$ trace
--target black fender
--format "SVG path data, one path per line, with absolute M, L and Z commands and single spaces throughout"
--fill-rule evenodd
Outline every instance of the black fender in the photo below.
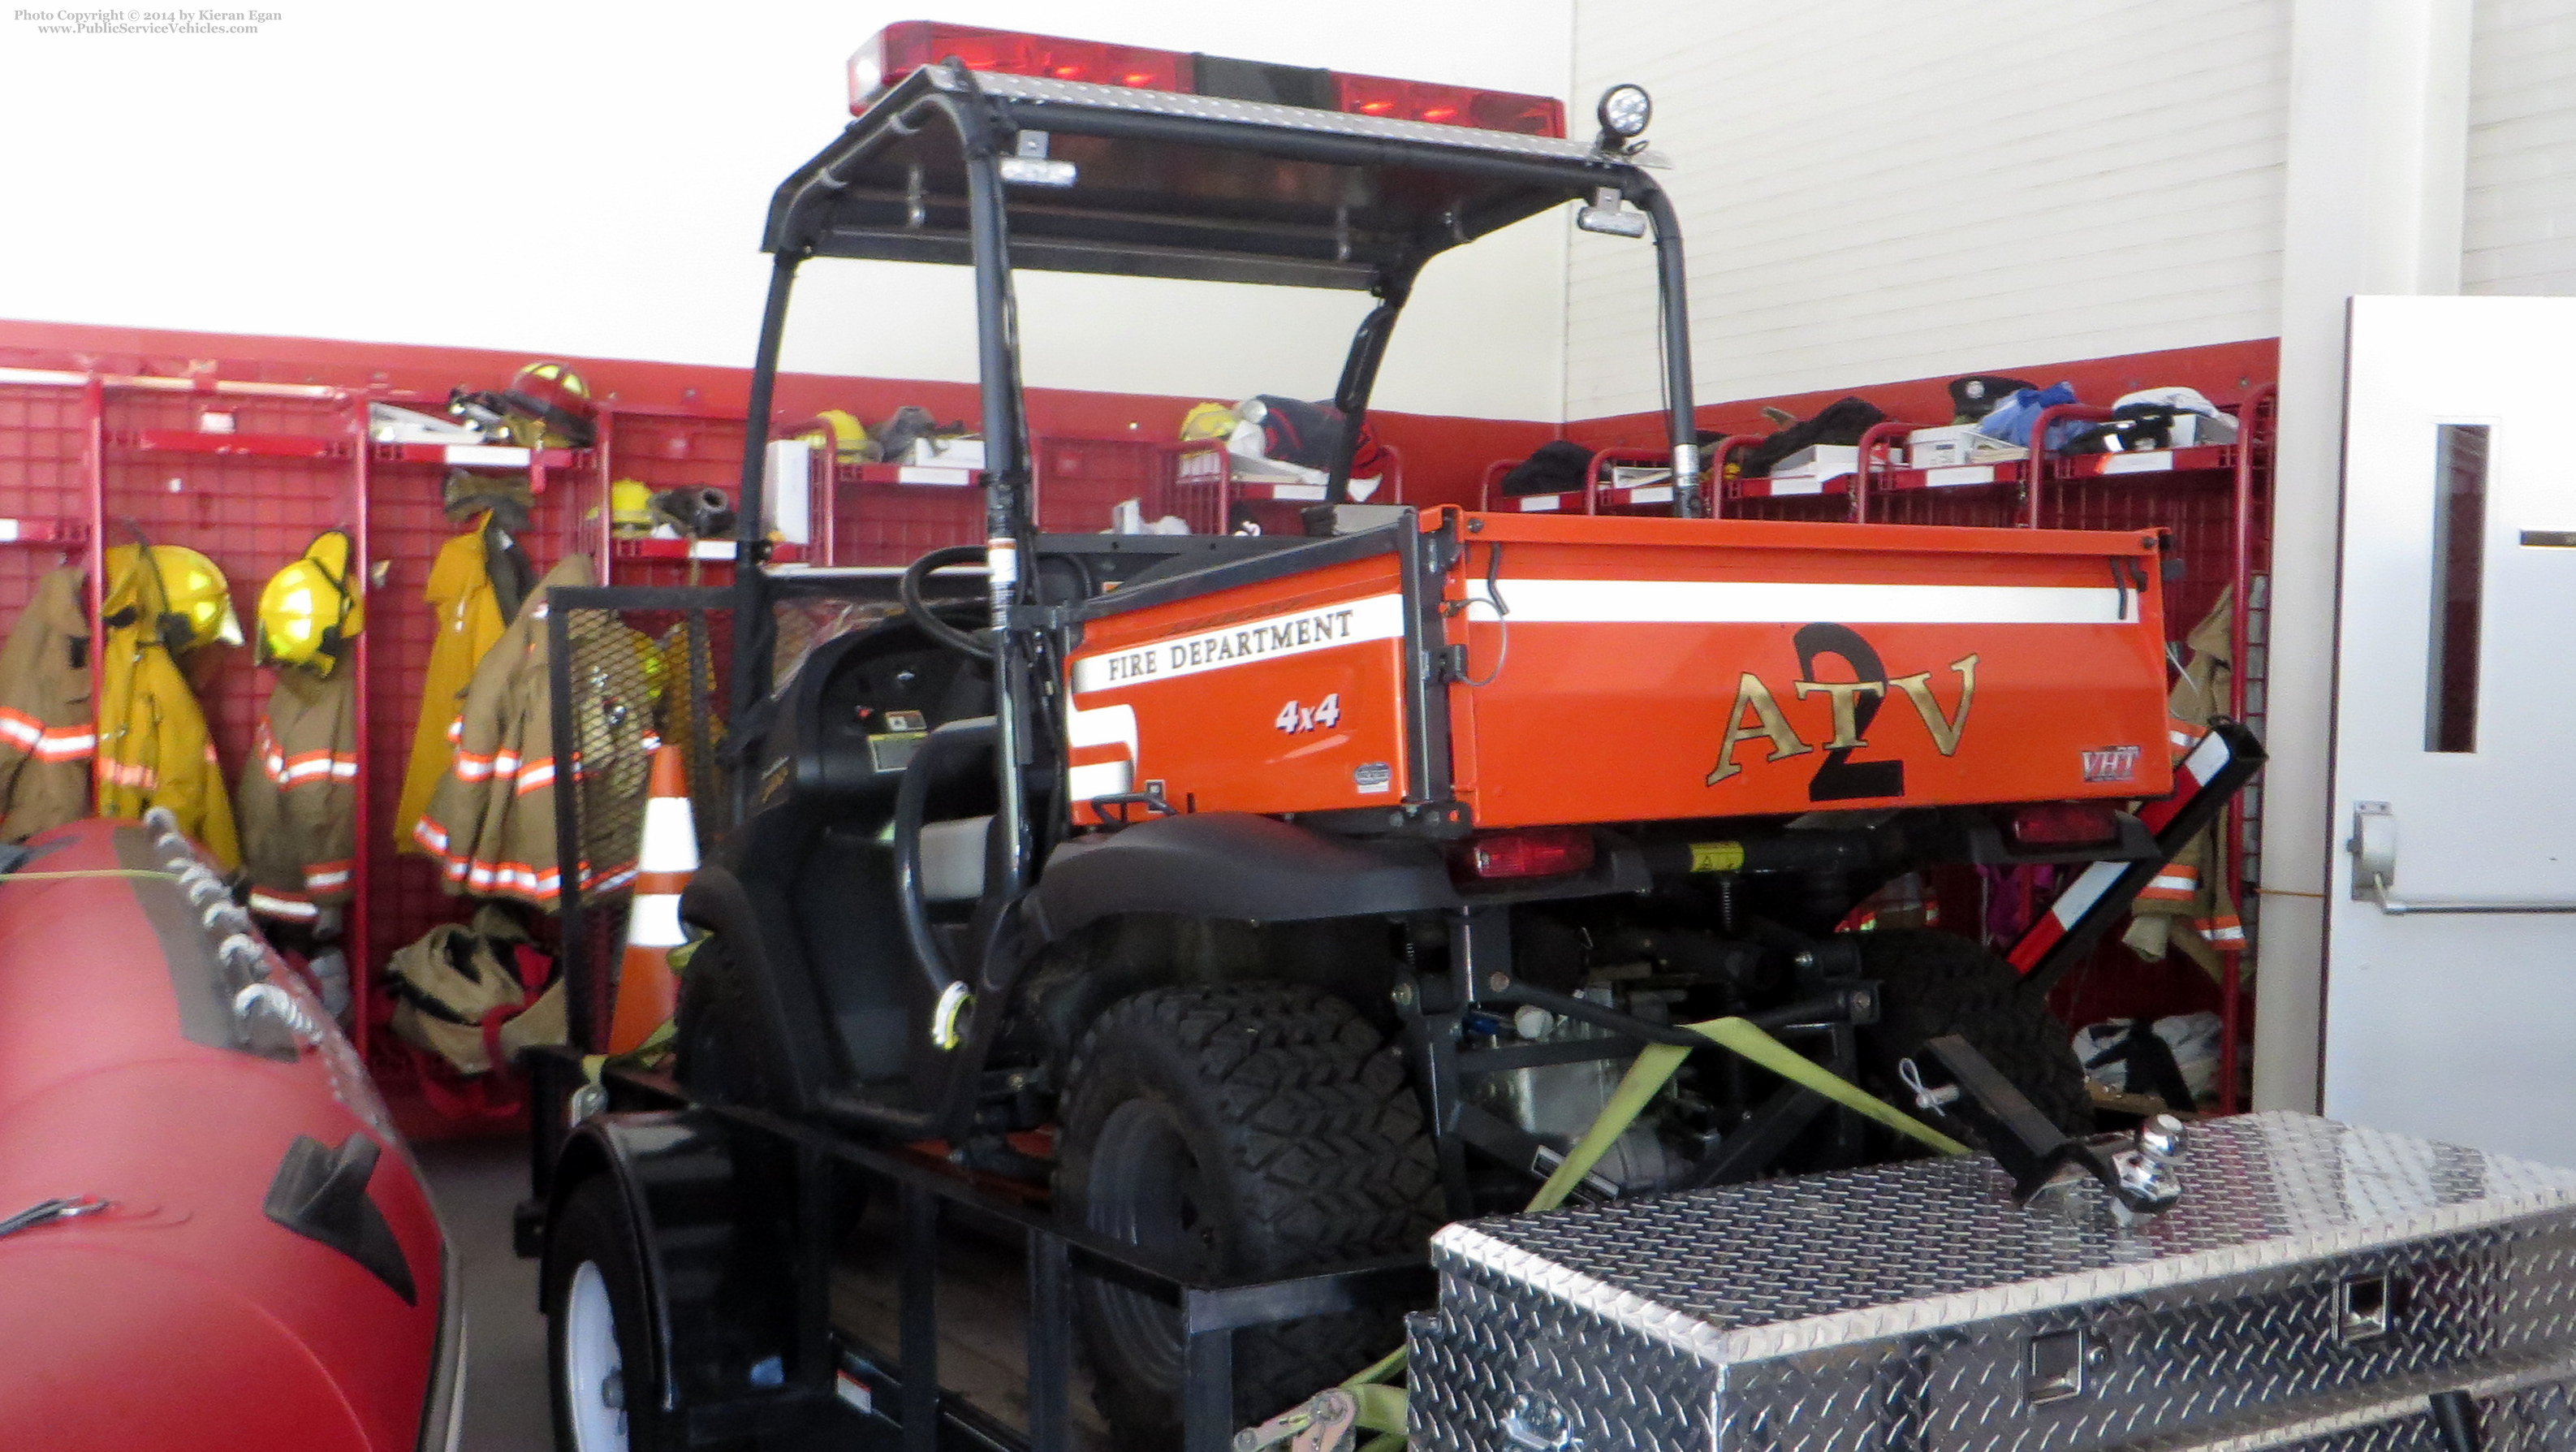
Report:
M 550 1178 L 547 1225 L 559 1224 L 562 1205 L 577 1187 L 602 1174 L 614 1180 L 642 1248 L 641 1281 L 651 1308 L 652 1394 L 663 1411 L 693 1422 L 743 1423 L 742 1413 L 778 1404 L 780 1379 L 797 1366 L 797 1306 L 792 1208 L 795 1204 L 793 1155 L 785 1145 L 740 1132 L 711 1110 L 689 1109 L 594 1114 L 570 1132 Z M 645 1394 L 630 1375 L 628 1395 Z
M 1455 909 L 1461 902 L 1437 845 L 1416 839 L 1353 839 L 1246 813 L 1192 813 L 1145 820 L 1101 839 L 1068 841 L 1053 852 L 1024 909 L 1039 941 L 1057 941 L 1099 920 L 1127 914 L 1158 913 L 1265 924 Z

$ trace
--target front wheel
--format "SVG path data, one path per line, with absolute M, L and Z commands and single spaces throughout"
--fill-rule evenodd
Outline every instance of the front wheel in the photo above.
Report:
M 1439 1220 L 1436 1163 L 1400 1059 L 1344 1001 L 1311 989 L 1272 982 L 1154 989 L 1118 1003 L 1100 1017 L 1082 1043 L 1068 1079 L 1056 1189 L 1059 1211 L 1097 1233 L 1148 1250 L 1177 1273 L 1201 1282 L 1304 1274 L 1363 1257 L 1418 1251 Z M 1087 1279 L 1075 1283 L 1075 1307 L 1082 1345 L 1095 1374 L 1095 1399 L 1122 1449 L 1177 1447 L 1184 1341 L 1175 1309 L 1130 1290 Z M 1392 1312 L 1353 1312 L 1245 1330 L 1233 1338 L 1237 1425 L 1259 1421 L 1358 1370 L 1401 1343 L 1400 1319 Z

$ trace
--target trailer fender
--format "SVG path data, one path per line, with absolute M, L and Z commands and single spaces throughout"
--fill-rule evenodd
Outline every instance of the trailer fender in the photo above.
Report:
M 596 1175 L 614 1179 L 642 1250 L 641 1278 L 651 1310 L 652 1379 L 649 1391 L 630 1379 L 628 1395 L 651 1395 L 662 1410 L 690 1422 L 750 1431 L 743 1414 L 784 1408 L 778 1390 L 796 1364 L 792 1161 L 783 1146 L 757 1144 L 710 1110 L 684 1109 L 592 1115 L 570 1134 L 550 1178 L 548 1225 L 560 1223 L 559 1212 L 572 1191 Z
M 1436 845 L 1411 839 L 1356 840 L 1249 813 L 1198 813 L 1155 818 L 1097 840 L 1067 842 L 1054 851 L 1028 903 L 1040 939 L 1053 942 L 1105 918 L 1134 913 L 1164 913 L 1261 923 L 1409 913 L 1454 908 L 1461 903 Z

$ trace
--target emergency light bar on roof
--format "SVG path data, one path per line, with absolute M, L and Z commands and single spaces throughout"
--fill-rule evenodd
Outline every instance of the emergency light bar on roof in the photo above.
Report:
M 860 115 L 891 83 L 919 68 L 956 58 L 971 70 L 1304 108 L 1552 138 L 1565 137 L 1563 104 L 1555 98 L 1418 82 L 924 21 L 890 24 L 849 59 L 850 109 Z

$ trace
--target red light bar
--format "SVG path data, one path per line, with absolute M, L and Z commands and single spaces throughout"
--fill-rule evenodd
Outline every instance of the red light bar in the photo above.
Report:
M 973 70 L 1200 95 L 1195 56 L 1169 51 L 925 21 L 892 23 L 853 54 L 849 62 L 850 110 L 860 115 L 889 85 L 921 67 L 956 58 Z M 1314 79 L 1318 93 L 1332 97 L 1325 110 L 1558 138 L 1565 136 L 1563 103 L 1555 98 L 1356 75 L 1253 65 L 1251 69 Z M 1278 99 L 1279 88 L 1265 95 L 1228 95 L 1237 100 Z M 1230 63 L 1225 70 L 1243 70 L 1247 63 Z
M 1333 75 L 1339 108 L 1343 112 L 1550 137 L 1564 136 L 1563 105 L 1556 98 L 1484 91 L 1471 88 L 1337 73 Z
M 1480 879 L 1508 879 L 1558 875 L 1587 870 L 1595 861 L 1595 844 L 1590 830 L 1583 827 L 1538 827 L 1483 833 L 1471 838 L 1459 856 L 1457 869 L 1462 875 Z
M 905 21 L 887 26 L 850 59 L 851 112 L 858 114 L 887 85 L 919 68 L 955 57 L 974 70 L 1165 91 L 1189 92 L 1193 78 L 1189 56 L 1166 51 L 923 21 Z

